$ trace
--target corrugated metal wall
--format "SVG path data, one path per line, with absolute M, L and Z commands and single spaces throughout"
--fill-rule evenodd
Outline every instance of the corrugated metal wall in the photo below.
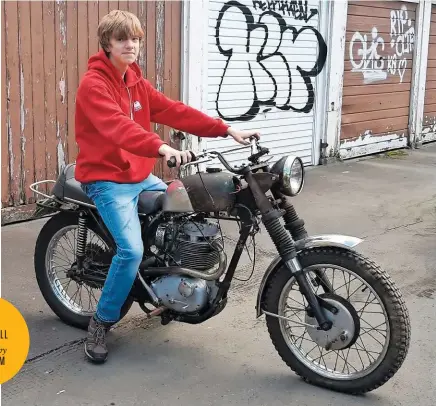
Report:
M 424 106 L 423 128 L 422 135 L 422 140 L 424 143 L 436 140 L 436 5 L 433 5 L 431 13 L 430 34 L 427 65 L 425 97 Z
M 414 43 L 416 4 L 396 1 L 349 1 L 345 53 L 345 68 L 342 113 L 341 144 L 341 157 L 348 158 L 407 145 L 413 49 Z
M 86 70 L 89 56 L 100 50 L 96 34 L 100 18 L 113 9 L 129 10 L 137 15 L 145 28 L 145 43 L 140 55 L 139 62 L 145 76 L 160 90 L 170 97 L 180 99 L 181 21 L 181 2 L 177 1 L 28 1 L 9 1 L 1 3 L 2 33 L 2 115 L 4 121 L 2 140 L 2 208 L 23 205 L 34 202 L 34 197 L 28 187 L 33 182 L 45 179 L 55 179 L 60 167 L 75 160 L 77 150 L 74 137 L 74 108 L 76 91 L 80 78 Z M 170 174 L 160 161 L 155 170 L 156 174 L 167 178 Z M 157 132 L 168 140 L 168 129 L 158 125 Z

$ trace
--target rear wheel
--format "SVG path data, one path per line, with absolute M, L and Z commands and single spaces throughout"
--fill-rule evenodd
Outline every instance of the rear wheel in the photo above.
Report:
M 78 213 L 61 212 L 52 217 L 43 227 L 38 237 L 35 248 L 34 263 L 37 282 L 43 296 L 47 303 L 56 315 L 67 324 L 83 329 L 87 328 L 91 317 L 95 312 L 101 292 L 102 285 L 70 277 L 67 273 L 76 265 L 76 249 L 78 225 Z M 87 259 L 101 262 L 102 258 L 109 265 L 111 257 L 109 249 L 110 241 L 92 224 L 88 224 L 86 249 Z M 121 309 L 120 320 L 126 315 L 133 304 L 133 299 L 129 296 Z
M 407 309 L 399 291 L 389 276 L 375 264 L 357 253 L 335 248 L 319 248 L 306 250 L 299 254 L 299 259 L 315 292 L 339 310 L 336 315 L 326 310 L 325 314 L 333 323 L 332 329 L 327 332 L 317 329 L 316 319 L 308 312 L 306 299 L 299 290 L 298 284 L 287 268 L 280 268 L 270 282 L 264 301 L 267 311 L 287 318 L 281 319 L 266 315 L 266 321 L 271 338 L 280 356 L 289 367 L 308 382 L 338 391 L 357 394 L 373 390 L 387 382 L 401 366 L 407 354 L 410 340 L 410 323 Z M 332 285 L 332 292 L 324 292 L 319 279 L 320 272 Z

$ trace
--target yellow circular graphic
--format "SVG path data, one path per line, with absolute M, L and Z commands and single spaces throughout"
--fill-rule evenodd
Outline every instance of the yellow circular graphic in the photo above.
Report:
M 0 385 L 14 377 L 22 367 L 27 357 L 30 344 L 30 340 L 28 328 L 25 320 L 19 311 L 10 303 L 0 297 Z

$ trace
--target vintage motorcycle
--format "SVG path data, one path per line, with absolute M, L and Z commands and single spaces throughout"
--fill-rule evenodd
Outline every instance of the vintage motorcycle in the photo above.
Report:
M 198 155 L 189 165 L 198 170 L 169 183 L 167 192 L 147 191 L 141 194 L 138 208 L 142 229 L 144 256 L 130 294 L 123 307 L 121 317 L 125 316 L 134 302 L 138 303 L 147 318 L 160 316 L 163 325 L 172 321 L 199 324 L 219 314 L 226 306 L 229 290 L 247 240 L 258 232 L 262 223 L 279 253 L 266 270 L 260 284 L 256 306 L 256 317 L 265 314 L 267 327 L 273 344 L 284 362 L 307 382 L 342 392 L 358 394 L 373 390 L 387 382 L 401 366 L 408 351 L 410 336 L 409 314 L 400 292 L 388 274 L 372 261 L 352 249 L 363 240 L 341 235 L 308 235 L 303 220 L 298 217 L 290 198 L 300 193 L 303 188 L 305 175 L 303 163 L 298 157 L 285 156 L 272 165 L 262 158 L 270 152 L 253 139 L 249 159 L 240 167 L 232 167 L 224 156 L 226 152 L 207 151 Z M 38 202 L 35 217 L 53 215 L 43 227 L 36 242 L 34 264 L 38 285 L 48 305 L 65 323 L 85 329 L 94 311 L 116 247 L 93 203 L 85 194 L 74 177 L 75 164 L 69 164 L 55 181 L 44 181 L 33 184 L 30 189 L 46 197 Z M 239 237 L 228 267 L 219 220 L 233 220 L 239 223 Z M 218 159 L 222 165 L 201 171 L 199 164 Z M 55 183 L 50 195 L 39 191 L 39 185 L 48 182 Z M 174 159 L 167 164 L 174 167 Z

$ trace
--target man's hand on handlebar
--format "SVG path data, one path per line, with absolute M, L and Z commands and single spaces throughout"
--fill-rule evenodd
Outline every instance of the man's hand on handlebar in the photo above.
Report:
M 165 158 L 167 164 L 170 168 L 179 167 L 197 159 L 191 151 L 180 151 L 171 147 L 167 144 L 163 144 L 159 149 L 159 154 Z M 260 140 L 260 134 L 258 131 L 250 130 L 238 130 L 234 128 L 228 127 L 227 134 L 231 136 L 235 141 L 243 145 L 250 145 L 252 139 Z
M 231 136 L 235 141 L 243 145 L 249 145 L 250 143 L 250 138 L 254 137 L 255 138 L 259 140 L 260 138 L 260 134 L 258 131 L 252 130 L 238 130 L 234 128 L 230 127 L 229 127 L 227 131 L 227 134 Z
M 189 151 L 180 151 L 171 147 L 167 144 L 163 144 L 159 149 L 159 154 L 163 156 L 168 163 L 169 160 L 170 162 L 172 157 L 174 157 L 175 163 L 177 168 L 181 167 L 179 166 L 190 162 L 192 159 L 192 153 Z

